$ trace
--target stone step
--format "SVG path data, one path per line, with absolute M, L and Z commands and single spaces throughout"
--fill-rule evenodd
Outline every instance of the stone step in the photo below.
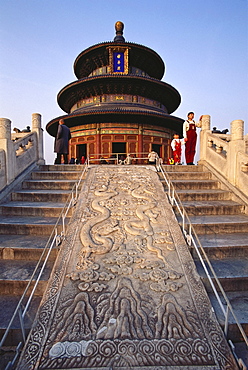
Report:
M 246 367 L 247 370 L 248 366 L 248 354 L 247 345 L 242 338 L 243 341 L 236 341 L 233 343 L 235 346 L 235 353 L 238 359 L 242 359 Z M 237 328 L 236 329 L 237 331 Z M 243 368 L 244 370 L 244 367 Z
M 0 244 L 1 252 L 2 252 L 4 248 L 8 248 L 19 249 L 23 250 L 26 248 L 27 250 L 33 248 L 42 250 L 46 244 L 48 240 L 49 235 L 37 235 L 36 234 L 35 239 L 33 235 L 21 235 L 1 234 L 0 240 Z
M 65 203 L 69 197 L 69 195 L 72 193 L 68 190 L 31 190 L 33 191 L 27 190 L 22 190 L 14 192 L 11 195 L 11 199 L 14 201 L 38 202 L 40 201 L 43 202 L 54 202 Z
M 244 213 L 245 209 L 245 206 L 239 203 L 229 200 L 217 200 L 213 201 L 186 201 L 182 202 L 183 205 L 186 211 L 189 216 L 198 215 L 220 215 L 237 214 Z
M 0 308 L 1 306 L 0 315 L 0 338 L 3 335 L 9 323 L 21 297 L 21 295 L 0 295 Z M 11 329 L 7 338 L 4 344 L 6 348 L 6 346 L 16 346 L 22 340 L 22 336 L 21 332 L 20 323 L 18 315 L 13 322 Z M 35 296 L 32 301 L 30 307 L 29 312 L 26 316 L 24 321 L 26 334 L 27 335 L 32 325 L 42 297 Z M 24 300 L 24 304 L 28 300 Z M 2 359 L 0 356 L 0 364 Z
M 24 234 L 27 235 L 47 235 L 49 236 L 52 232 L 57 221 L 57 217 L 46 217 L 46 218 L 30 216 L 31 217 L 25 216 L 21 217 L 7 216 L 1 216 L 0 221 L 0 234 L 11 235 L 9 234 L 16 235 Z M 61 223 L 58 227 L 58 232 L 62 231 L 61 230 Z
M 239 238 L 239 233 L 244 233 L 248 232 L 248 215 L 242 214 L 238 215 L 210 215 L 194 216 L 190 216 L 190 219 L 195 231 L 199 235 L 206 234 L 233 233 L 237 233 L 237 241 Z
M 227 292 L 227 297 L 229 300 L 236 316 L 239 322 L 242 326 L 247 336 L 248 334 L 248 309 L 247 311 L 248 303 L 248 291 L 247 289 L 243 291 L 231 291 Z M 233 316 L 230 312 L 229 321 L 228 339 L 230 339 L 234 342 L 242 342 L 243 338 L 238 328 L 235 324 L 235 321 Z M 213 307 L 216 315 L 221 326 L 224 328 L 225 323 L 224 316 L 222 312 L 221 308 L 214 293 L 209 293 L 209 297 Z M 225 301 L 223 297 L 221 297 L 222 304 L 226 307 Z M 247 346 L 246 349 L 247 352 Z
M 27 280 L 19 280 L 15 279 L 11 280 L 10 278 L 8 279 L 1 279 L 0 277 L 0 295 L 5 295 L 5 294 L 9 295 L 14 294 L 12 295 L 22 294 L 24 291 L 27 285 Z M 47 280 L 45 280 L 41 279 L 37 285 L 36 289 L 35 290 L 35 295 L 42 296 L 44 292 L 47 285 Z M 35 283 L 35 281 L 31 284 L 30 291 L 27 293 L 30 295 L 32 289 Z
M 34 180 L 77 180 L 80 178 L 81 172 L 73 171 L 60 171 L 55 172 L 49 171 L 36 171 L 31 173 L 31 179 Z
M 0 259 L 6 260 L 15 259 L 32 261 L 30 260 L 38 261 L 43 251 L 49 240 L 49 236 L 37 235 L 0 235 Z M 54 246 L 50 253 L 49 260 L 55 261 L 59 250 L 59 248 Z
M 40 248 L 23 248 L 17 247 L 19 248 L 7 247 L 3 247 L 5 248 L 0 248 L 0 259 L 10 259 L 21 260 L 25 260 L 32 261 L 30 260 L 38 261 L 42 254 L 42 249 Z M 55 246 L 51 251 L 50 253 L 49 260 L 53 261 L 54 262 L 58 254 L 59 249 Z M 43 260 L 45 257 L 44 255 Z M 46 245 L 45 243 L 44 246 Z
M 27 180 L 23 182 L 22 187 L 23 189 L 27 189 L 34 190 L 32 189 L 55 190 L 71 190 L 76 182 L 76 180 L 46 180 L 42 179 L 44 180 Z
M 36 265 L 38 261 L 11 260 L 0 260 L 0 295 L 10 295 L 12 294 L 17 295 L 21 295 L 26 287 L 28 282 L 32 275 Z M 37 288 L 34 295 L 42 296 L 46 287 L 53 265 L 53 261 L 48 261 L 44 270 Z M 37 278 L 40 271 L 41 265 L 34 277 L 34 282 Z M 33 283 L 32 286 L 35 284 Z
M 201 172 L 197 171 L 199 172 L 167 172 L 171 181 L 178 180 L 210 180 L 211 178 L 211 173 L 209 172 Z M 163 176 L 160 173 L 159 171 L 158 174 L 162 180 Z
M 220 259 L 240 257 L 248 257 L 248 233 L 224 233 L 222 234 L 207 234 L 199 235 L 198 237 L 209 259 Z M 194 248 L 192 248 L 192 254 L 194 258 L 198 258 L 196 252 Z
M 63 165 L 65 164 L 57 165 L 52 165 L 48 164 L 50 165 L 40 165 L 39 167 L 40 171 L 46 171 L 59 172 L 63 171 L 70 172 L 74 171 L 77 172 L 82 172 L 84 168 L 84 166 L 80 165 Z
M 162 166 L 164 170 L 164 171 L 172 173 L 175 172 L 191 172 L 189 173 L 196 172 L 209 172 L 204 170 L 202 165 L 164 165 Z
M 171 181 L 178 180 L 210 180 L 211 178 L 211 174 L 208 172 L 202 172 L 196 171 L 198 172 L 167 172 L 171 180 Z
M 184 179 L 182 180 L 172 180 L 174 186 L 176 190 L 199 190 L 203 189 L 205 190 L 214 189 L 218 189 L 219 185 L 219 182 L 214 180 L 198 180 L 189 179 L 191 180 Z
M 230 291 L 235 291 L 237 292 L 242 291 L 246 291 L 248 286 L 248 256 L 241 258 L 231 258 L 219 260 L 212 260 L 210 261 L 215 273 L 219 280 L 225 292 Z M 208 279 L 202 265 L 200 261 L 195 261 L 198 273 L 199 273 L 208 292 L 212 292 L 212 289 Z M 219 289 L 216 284 L 217 292 Z M 211 272 L 209 276 L 212 276 Z
M 59 217 L 60 214 L 64 207 L 64 203 L 42 202 L 37 202 L 11 201 L 1 205 L 0 208 L 0 214 L 4 215 L 19 216 L 32 216 L 53 217 Z M 68 212 L 68 216 L 71 216 L 72 212 L 72 208 Z
M 177 190 L 177 193 L 179 197 L 182 202 L 187 201 L 208 201 L 229 200 L 230 198 L 230 192 L 225 190 L 218 189 L 212 190 L 214 189 L 210 189 L 206 191 L 202 190 Z
M 14 259 L 32 261 L 30 260 L 38 261 L 49 239 L 49 236 L 37 235 L 0 235 L 0 259 L 7 260 Z M 49 260 L 55 261 L 58 253 L 58 247 L 53 247 L 50 253 Z

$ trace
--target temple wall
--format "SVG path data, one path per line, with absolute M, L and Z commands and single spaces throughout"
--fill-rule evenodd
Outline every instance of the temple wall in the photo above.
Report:
M 131 154 L 137 157 L 145 157 L 156 145 L 159 156 L 166 162 L 171 153 L 170 143 L 174 132 L 167 128 L 152 126 L 153 125 L 125 124 L 124 128 L 122 123 L 104 123 L 104 125 L 99 124 L 92 124 L 81 126 L 71 128 L 72 138 L 70 142 L 70 157 L 79 158 L 80 156 L 80 146 L 84 146 L 84 155 L 97 158 L 101 156 L 108 159 L 114 151 L 112 145 L 114 143 L 121 143 L 125 144 L 125 151 L 119 151 L 119 154 Z

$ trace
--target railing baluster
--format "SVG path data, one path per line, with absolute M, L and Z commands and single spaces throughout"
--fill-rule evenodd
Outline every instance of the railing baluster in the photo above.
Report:
M 228 331 L 228 325 L 230 310 L 229 311 L 229 306 L 227 305 L 225 316 L 225 323 L 224 332 L 227 337 Z
M 20 323 L 21 329 L 23 340 L 24 343 L 26 339 L 26 337 L 24 325 L 23 316 L 22 311 L 20 306 L 18 311 Z

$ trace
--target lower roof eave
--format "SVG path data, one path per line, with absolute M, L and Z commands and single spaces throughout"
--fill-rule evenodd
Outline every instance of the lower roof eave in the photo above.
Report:
M 68 115 L 59 116 L 47 123 L 46 128 L 47 132 L 52 136 L 56 136 L 57 129 L 59 120 L 62 119 L 66 122 L 65 123 L 69 128 L 77 126 L 89 124 L 94 123 L 107 123 L 116 122 L 125 124 L 126 123 L 142 123 L 165 127 L 177 131 L 180 135 L 182 132 L 182 128 L 184 120 L 178 117 L 167 114 L 161 114 L 154 112 L 143 112 L 125 111 L 120 109 L 110 112 L 102 111 L 104 112 L 97 112 L 93 111 L 82 114 L 82 112 L 78 113 L 72 113 Z

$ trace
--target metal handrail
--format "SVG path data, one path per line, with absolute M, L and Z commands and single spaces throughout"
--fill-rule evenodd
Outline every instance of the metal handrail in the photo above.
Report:
M 65 237 L 66 233 L 66 222 L 65 220 L 70 209 L 70 208 L 76 204 L 79 194 L 79 189 L 82 183 L 82 180 L 88 168 L 89 163 L 88 158 L 86 160 L 79 178 L 73 187 L 61 212 L 44 248 L 40 257 L 31 276 L 25 289 L 19 301 L 7 327 L 2 338 L 0 342 L 0 348 L 2 348 L 12 326 L 13 322 L 17 316 L 19 317 L 22 334 L 22 342 L 19 342 L 16 348 L 16 352 L 20 353 L 20 349 L 24 344 L 26 340 L 26 337 L 24 325 L 24 320 L 34 295 L 42 274 L 46 266 L 47 261 L 54 246 L 58 246 L 62 241 Z M 35 280 L 35 283 L 25 305 L 23 303 L 29 289 Z M 16 354 L 13 360 L 7 365 L 6 369 L 11 369 L 19 354 Z M 39 268 L 41 269 L 36 279 L 34 278 Z M 62 228 L 60 233 L 58 232 L 59 226 L 61 229 L 61 221 L 62 223 Z
M 89 158 L 89 164 L 91 163 L 95 163 L 100 164 L 101 160 L 105 159 L 103 160 L 109 161 L 108 164 L 111 164 L 111 162 L 115 162 L 113 163 L 117 165 L 121 163 L 120 162 L 119 160 L 123 155 L 126 159 L 127 155 L 133 156 L 131 158 L 134 164 L 134 161 L 143 160 L 148 160 L 148 152 L 129 152 L 128 154 L 126 153 L 113 153 L 109 152 L 111 153 L 98 153 L 89 155 L 88 160 Z
M 205 251 L 196 233 L 188 215 L 177 194 L 173 184 L 170 179 L 168 175 L 161 164 L 158 164 L 157 167 L 161 173 L 167 185 L 168 189 L 168 197 L 170 202 L 173 207 L 174 203 L 182 219 L 182 230 L 185 237 L 186 241 L 189 246 L 193 245 L 195 249 L 206 274 L 210 284 L 216 297 L 221 309 L 225 319 L 224 332 L 226 337 L 227 337 L 230 314 L 231 313 L 240 332 L 247 346 L 248 346 L 248 338 L 243 329 L 241 325 L 223 288 L 217 276 Z M 223 297 L 225 301 L 226 305 L 226 310 L 221 300 L 221 298 L 214 284 L 213 280 L 216 282 Z M 186 224 L 188 226 L 187 230 Z M 211 274 L 213 275 L 211 278 Z

